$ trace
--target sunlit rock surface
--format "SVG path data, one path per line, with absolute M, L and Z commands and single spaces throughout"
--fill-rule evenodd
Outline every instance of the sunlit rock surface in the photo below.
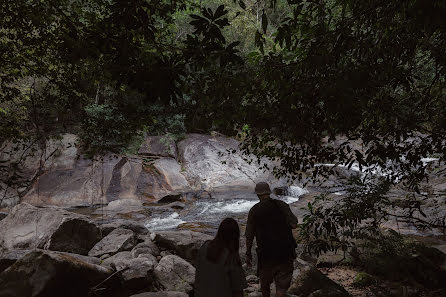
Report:
M 111 154 L 90 159 L 83 156 L 76 145 L 77 139 L 76 135 L 66 134 L 62 139 L 50 141 L 44 154 L 38 150 L 25 159 L 26 177 L 32 182 L 29 188 L 16 189 L 11 189 L 11 199 L 4 199 L 3 205 L 14 205 L 19 199 L 38 206 L 54 205 L 68 207 L 73 207 L 103 204 L 122 199 L 131 199 L 146 202 L 155 202 L 168 195 L 185 195 L 192 192 L 197 193 L 196 197 L 203 196 L 217 198 L 226 198 L 236 196 L 251 196 L 255 198 L 253 191 L 256 182 L 267 180 L 274 187 L 282 186 L 286 183 L 275 179 L 271 173 L 260 169 L 256 159 L 250 165 L 244 158 L 239 152 L 232 154 L 226 152 L 238 149 L 238 142 L 229 137 L 194 134 L 186 135 L 185 139 L 176 144 L 159 136 L 147 136 L 139 150 L 138 155 L 130 156 Z M 2 159 L 11 158 L 3 154 Z M 42 155 L 46 162 L 41 163 Z M 44 164 L 41 169 L 38 164 Z
M 262 181 L 268 181 L 273 188 L 285 183 L 276 180 L 270 172 L 266 172 L 260 169 L 256 159 L 250 164 L 246 161 L 240 153 L 228 154 L 228 150 L 238 150 L 238 142 L 234 139 L 221 136 L 212 136 L 197 134 L 189 134 L 186 138 L 178 143 L 179 157 L 184 170 L 184 174 L 190 183 L 194 188 L 208 191 L 212 193 L 214 197 L 225 192 L 241 193 L 253 195 L 253 190 L 257 182 Z M 244 156 L 249 159 L 251 156 Z

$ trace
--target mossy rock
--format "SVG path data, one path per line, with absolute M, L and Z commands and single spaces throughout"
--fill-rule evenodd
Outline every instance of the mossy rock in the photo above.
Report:
M 419 284 L 430 289 L 442 289 L 446 288 L 446 271 L 443 266 L 446 260 L 446 255 L 437 249 L 417 244 L 412 245 L 414 246 L 407 245 L 405 250 L 400 254 L 371 253 L 363 255 L 362 262 L 366 271 L 374 275 L 377 275 L 385 279 L 394 281 L 409 280 Z
M 328 297 L 347 297 L 351 295 L 341 286 L 329 278 L 313 266 L 311 265 L 305 265 L 296 269 L 294 272 L 293 280 L 290 288 L 288 292 L 291 294 L 297 295 L 303 297 L 316 297 L 321 296 Z
M 358 287 L 365 287 L 370 285 L 374 283 L 375 281 L 374 277 L 369 274 L 364 272 L 359 272 L 355 277 L 353 281 L 353 286 Z

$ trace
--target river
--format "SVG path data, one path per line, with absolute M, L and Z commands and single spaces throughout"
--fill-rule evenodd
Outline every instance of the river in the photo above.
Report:
M 205 231 L 214 230 L 223 219 L 227 217 L 231 217 L 237 220 L 242 226 L 246 224 L 247 215 L 249 211 L 259 200 L 254 197 L 233 197 L 230 199 L 201 199 L 191 203 L 187 203 L 183 209 L 173 210 L 168 210 L 158 207 L 152 207 L 151 210 L 153 214 L 151 218 L 147 221 L 146 226 L 150 231 L 154 231 L 178 229 L 187 228 L 197 228 L 201 226 Z M 281 200 L 289 204 L 297 202 L 301 196 L 309 192 L 307 190 L 297 186 L 288 187 L 287 196 L 280 196 L 272 195 L 273 198 Z

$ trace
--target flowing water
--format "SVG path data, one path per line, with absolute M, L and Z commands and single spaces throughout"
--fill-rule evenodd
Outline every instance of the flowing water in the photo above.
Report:
M 182 210 L 177 210 L 163 211 L 157 214 L 156 208 L 152 208 L 153 214 L 152 218 L 147 221 L 146 226 L 150 231 L 169 230 L 179 228 L 186 225 L 205 226 L 209 229 L 215 229 L 222 220 L 227 217 L 231 217 L 237 220 L 243 226 L 246 222 L 248 212 L 259 200 L 256 198 L 234 197 L 230 199 L 201 199 L 189 204 Z M 307 193 L 307 190 L 296 186 L 288 187 L 287 196 L 273 196 L 273 198 L 278 199 L 290 204 L 298 201 L 300 196 Z

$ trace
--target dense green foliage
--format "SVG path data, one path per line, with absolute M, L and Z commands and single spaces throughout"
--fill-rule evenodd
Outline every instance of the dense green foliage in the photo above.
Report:
M 0 5 L 0 132 L 0 141 L 32 137 L 41 140 L 67 130 L 80 134 L 85 149 L 93 154 L 108 151 L 121 151 L 141 130 L 154 134 L 218 131 L 232 136 L 243 130 L 245 140 L 242 147 L 247 152 L 281 161 L 275 173 L 295 178 L 330 174 L 331 167 L 316 165 L 321 163 L 348 164 L 359 163 L 360 168 L 388 170 L 390 179 L 406 180 L 413 187 L 424 177 L 424 167 L 419 158 L 433 155 L 443 157 L 446 151 L 445 137 L 446 127 L 445 57 L 446 45 L 445 2 L 439 0 L 381 1 L 377 0 L 357 1 L 345 0 L 225 2 L 179 0 L 175 1 L 53 0 L 2 1 Z M 346 135 L 346 141 L 333 141 L 338 135 Z

